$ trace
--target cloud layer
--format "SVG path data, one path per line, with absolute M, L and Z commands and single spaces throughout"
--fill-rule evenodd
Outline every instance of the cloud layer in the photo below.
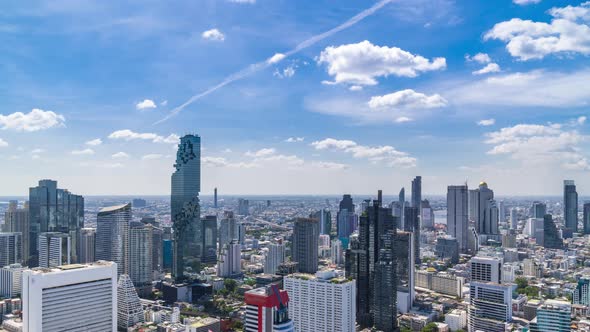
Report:
M 52 111 L 43 111 L 45 110 L 35 108 L 28 113 L 17 112 L 7 115 L 0 115 L 0 128 L 7 130 L 12 130 L 24 132 L 31 132 L 48 129 L 50 128 L 64 126 L 65 122 L 65 117 Z

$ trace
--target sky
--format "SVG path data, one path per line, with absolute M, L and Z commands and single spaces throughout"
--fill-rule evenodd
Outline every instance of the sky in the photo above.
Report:
M 11 0 L 3 1 L 0 22 L 0 196 L 26 195 L 39 179 L 49 178 L 75 193 L 90 195 L 168 194 L 178 138 L 186 133 L 200 134 L 202 141 L 202 192 L 226 194 L 367 194 L 382 188 L 385 194 L 395 194 L 416 175 L 422 175 L 424 194 L 445 194 L 447 185 L 469 183 L 471 188 L 484 179 L 497 195 L 560 195 L 564 179 L 575 179 L 581 196 L 590 191 L 589 132 L 587 118 L 590 108 L 590 1 L 530 0 L 384 0 L 380 1 L 340 0 L 190 0 L 170 1 Z

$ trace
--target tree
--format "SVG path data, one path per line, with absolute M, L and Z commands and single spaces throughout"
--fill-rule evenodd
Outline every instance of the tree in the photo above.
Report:
M 237 288 L 237 284 L 236 280 L 232 279 L 225 279 L 224 282 L 224 287 L 231 293 L 233 293 Z
M 528 286 L 528 280 L 526 278 L 522 277 L 517 277 L 515 280 L 516 285 L 517 283 L 517 288 L 519 289 L 523 289 Z
M 438 328 L 436 323 L 432 322 L 430 323 L 429 323 L 423 328 L 421 332 L 437 332 Z
M 405 327 L 401 327 L 401 328 L 400 332 L 411 332 L 413 331 L 409 328 Z

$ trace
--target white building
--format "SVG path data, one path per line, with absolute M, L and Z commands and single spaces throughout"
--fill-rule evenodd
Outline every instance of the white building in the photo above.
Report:
M 131 204 L 127 204 L 102 208 L 97 215 L 96 246 L 95 255 L 95 259 L 116 262 L 118 270 L 118 275 L 127 274 L 129 270 L 129 259 L 128 255 L 129 251 L 129 239 L 128 241 L 129 226 L 132 217 Z
M 16 263 L 21 263 L 23 260 L 23 253 L 22 234 L 17 232 L 18 233 L 0 233 L 0 266 L 5 266 Z
M 476 256 L 471 258 L 470 262 L 471 268 L 471 281 L 477 281 L 488 282 L 501 283 L 501 271 L 502 263 L 500 259 L 495 257 L 484 257 Z
M 344 254 L 341 239 L 337 239 L 332 241 L 331 250 L 331 260 L 333 264 L 339 265 L 343 265 L 344 263 Z
M 264 274 L 275 274 L 279 265 L 284 262 L 285 258 L 285 248 L 284 244 L 281 243 L 277 244 L 270 244 L 268 247 L 269 251 L 266 255 L 264 265 Z
M 330 235 L 326 234 L 320 234 L 319 237 L 319 247 L 330 247 Z
M 142 223 L 134 222 L 130 224 L 128 239 L 129 241 L 129 261 L 128 265 L 129 269 L 128 274 L 130 279 L 140 295 L 144 297 L 149 295 L 152 291 L 153 271 L 153 257 L 153 247 L 151 225 L 145 225 Z
M 9 298 L 16 297 L 21 294 L 22 288 L 22 272 L 27 269 L 21 265 L 17 263 L 6 266 L 0 269 L 0 297 Z
M 23 272 L 23 289 L 22 293 L 23 307 L 23 332 L 58 332 L 71 330 L 104 332 L 109 331 L 116 331 L 117 303 L 117 264 L 110 262 L 101 261 L 90 265 L 82 265 L 78 264 L 62 266 L 54 268 L 37 268 Z
M 445 322 L 449 327 L 450 331 L 455 331 L 465 329 L 467 326 L 467 313 L 465 310 L 455 309 L 449 313 L 445 315 Z
M 67 265 L 71 263 L 71 255 L 72 255 L 71 238 L 67 233 L 53 232 L 40 233 L 38 237 L 39 259 L 39 267 L 55 267 L 63 265 Z
M 470 299 L 468 319 L 469 328 L 469 332 L 483 331 L 490 332 L 505 332 L 506 327 L 508 322 L 512 321 L 512 287 L 509 285 L 502 285 L 494 283 L 489 283 L 471 282 L 470 287 Z
M 337 332 L 354 332 L 356 320 L 356 293 L 355 282 L 336 276 L 335 271 L 319 271 L 316 275 L 304 274 L 298 274 L 290 275 L 284 278 L 284 288 L 289 295 L 289 316 L 295 324 L 295 331 L 302 332 L 330 331 Z
M 219 260 L 217 266 L 217 275 L 221 277 L 231 277 L 236 276 L 241 274 L 241 245 L 234 240 L 229 244 L 226 245 L 219 257 Z
M 119 278 L 117 289 L 117 324 L 120 329 L 125 330 L 139 323 L 144 322 L 144 315 L 142 306 L 140 300 L 132 282 L 132 281 L 128 275 L 123 274 Z

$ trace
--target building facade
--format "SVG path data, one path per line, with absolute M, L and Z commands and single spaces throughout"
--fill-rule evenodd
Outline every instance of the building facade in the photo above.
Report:
M 292 249 L 292 261 L 297 262 L 298 264 L 298 271 L 302 273 L 315 273 L 318 269 L 319 262 L 318 257 L 319 240 L 320 230 L 319 223 L 316 219 L 302 218 L 298 218 L 295 222 L 293 232 Z
M 465 253 L 468 249 L 468 189 L 467 185 L 459 185 L 455 186 L 448 186 L 447 195 L 447 233 L 458 240 L 460 252 Z
M 565 227 L 569 229 L 572 232 L 577 232 L 578 228 L 578 194 L 576 190 L 576 186 L 574 180 L 564 180 L 564 215 Z
M 132 216 L 131 208 L 131 204 L 128 204 L 106 207 L 99 211 L 97 217 L 96 245 L 95 256 L 96 260 L 102 260 L 116 262 L 119 275 L 124 274 L 128 274 L 129 268 L 129 228 Z

